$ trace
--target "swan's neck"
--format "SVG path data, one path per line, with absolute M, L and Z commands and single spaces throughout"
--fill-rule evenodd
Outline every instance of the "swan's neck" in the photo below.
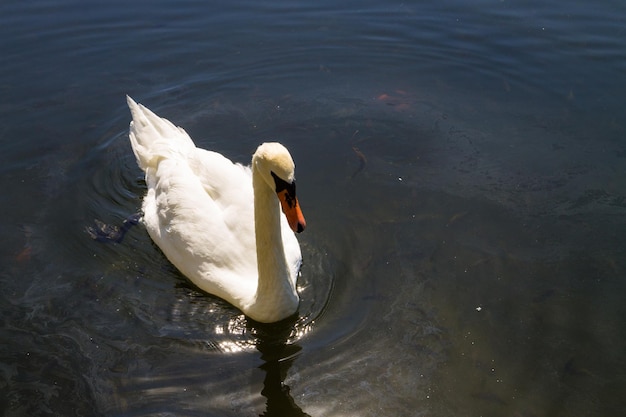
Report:
M 258 270 L 258 283 L 253 306 L 255 320 L 272 322 L 278 320 L 295 313 L 299 301 L 297 293 L 290 277 L 291 273 L 285 257 L 281 227 L 281 212 L 278 200 L 275 193 L 260 176 L 253 163 L 252 174 L 253 182 L 256 247 Z

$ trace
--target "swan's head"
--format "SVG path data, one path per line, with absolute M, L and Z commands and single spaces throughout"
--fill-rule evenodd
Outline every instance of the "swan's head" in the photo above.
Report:
M 252 163 L 253 167 L 269 187 L 275 191 L 281 204 L 282 209 L 292 230 L 298 233 L 302 232 L 306 226 L 306 223 L 296 197 L 295 174 L 295 165 L 291 156 L 287 149 L 279 143 L 275 142 L 268 142 L 259 146 L 253 156 Z

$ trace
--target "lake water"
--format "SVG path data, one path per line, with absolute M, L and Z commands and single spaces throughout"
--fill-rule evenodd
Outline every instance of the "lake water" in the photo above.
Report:
M 0 5 L 0 185 L 2 189 L 0 303 L 0 409 L 5 416 L 616 416 L 626 410 L 626 217 L 626 3 L 617 1 L 455 0 L 389 3 L 380 1 L 150 1 L 6 1 Z M 85 231 L 96 219 L 115 225 L 138 210 L 146 187 L 129 146 L 126 93 L 187 130 L 199 145 L 245 163 L 260 141 L 281 140 L 296 160 L 299 197 L 309 228 L 299 236 L 305 260 L 298 286 L 302 299 L 298 319 L 270 326 L 250 322 L 229 304 L 197 290 L 171 266 L 140 225 L 132 229 L 121 244 L 93 242 Z

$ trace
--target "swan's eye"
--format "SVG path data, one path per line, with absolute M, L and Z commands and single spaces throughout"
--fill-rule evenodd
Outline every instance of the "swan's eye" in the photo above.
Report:
M 296 188 L 295 181 L 290 183 L 284 180 L 278 176 L 273 172 L 270 173 L 274 179 L 276 187 L 275 190 L 277 194 L 283 192 L 284 192 L 286 201 L 289 206 L 292 207 L 295 205 L 296 199 Z

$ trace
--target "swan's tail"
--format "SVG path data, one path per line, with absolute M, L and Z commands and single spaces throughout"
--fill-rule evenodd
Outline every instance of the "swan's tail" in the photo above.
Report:
M 160 159 L 184 155 L 195 149 L 195 145 L 187 133 L 181 128 L 176 126 L 169 121 L 158 116 L 147 108 L 142 105 L 137 103 L 127 95 L 127 102 L 133 119 L 130 124 L 129 138 L 139 166 L 144 171 L 149 167 L 156 167 Z

